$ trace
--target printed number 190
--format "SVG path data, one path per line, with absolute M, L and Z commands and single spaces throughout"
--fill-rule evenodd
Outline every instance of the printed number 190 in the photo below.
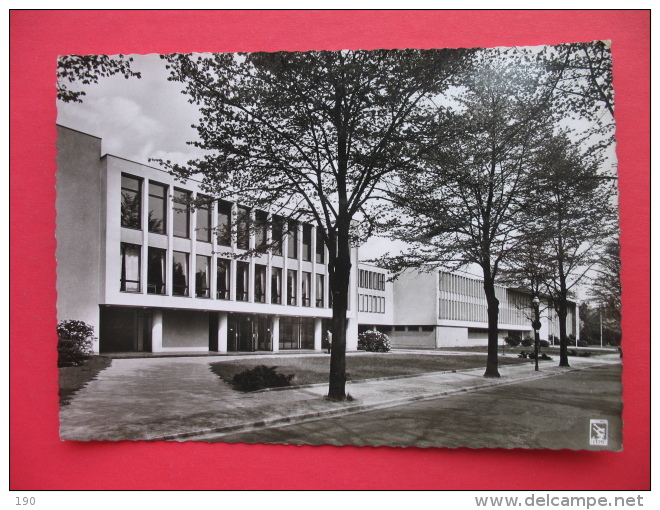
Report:
M 19 506 L 31 505 L 32 506 L 36 504 L 36 501 L 34 497 L 16 497 L 16 505 Z

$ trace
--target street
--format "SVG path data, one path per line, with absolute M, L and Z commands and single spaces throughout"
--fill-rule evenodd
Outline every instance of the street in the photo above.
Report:
M 225 442 L 356 445 L 438 447 L 464 447 L 477 448 L 488 447 L 611 450 L 620 450 L 622 440 L 621 365 L 613 365 L 586 369 L 557 376 L 495 387 L 471 393 L 453 395 L 442 398 L 328 419 L 321 419 L 279 427 L 224 435 L 209 440 Z M 590 445 L 590 423 L 591 419 L 608 420 L 608 446 Z

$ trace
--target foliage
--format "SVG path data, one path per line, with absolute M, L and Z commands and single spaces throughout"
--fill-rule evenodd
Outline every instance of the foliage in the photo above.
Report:
M 141 78 L 141 73 L 131 70 L 132 57 L 127 58 L 120 54 L 115 57 L 105 55 L 68 55 L 59 57 L 57 71 L 57 99 L 66 102 L 82 102 L 81 97 L 87 94 L 83 91 L 76 91 L 69 89 L 69 85 L 78 82 L 84 85 L 97 84 L 99 78 L 121 74 L 127 79 L 131 77 Z
M 539 347 L 544 348 L 550 347 L 550 342 L 546 340 L 539 340 Z
M 94 332 L 93 327 L 82 321 L 76 320 L 64 320 L 59 322 L 57 327 L 58 339 L 58 367 L 79 366 L 93 354 L 93 336 Z
M 252 369 L 248 369 L 234 376 L 233 383 L 236 388 L 242 391 L 254 391 L 267 388 L 272 388 L 289 386 L 292 379 L 294 378 L 295 374 L 284 375 L 276 372 L 277 366 L 268 367 L 264 365 L 260 365 Z
M 169 80 L 183 83 L 190 102 L 199 105 L 201 117 L 196 127 L 200 139 L 190 143 L 206 151 L 205 157 L 182 166 L 166 161 L 158 162 L 181 179 L 201 178 L 201 187 L 208 197 L 238 199 L 244 206 L 271 212 L 273 220 L 279 216 L 295 221 L 306 220 L 316 223 L 317 234 L 328 249 L 329 286 L 333 297 L 333 343 L 330 372 L 330 395 L 335 398 L 345 398 L 346 315 L 351 264 L 350 244 L 369 237 L 375 220 L 366 208 L 387 177 L 395 171 L 414 171 L 419 165 L 420 141 L 428 130 L 432 100 L 447 89 L 469 50 L 378 50 L 373 51 L 325 51 L 197 55 L 176 54 L 164 56 L 171 74 Z
M 370 330 L 358 335 L 358 350 L 362 350 L 374 352 L 389 352 L 391 349 L 391 343 L 389 337 L 382 332 Z
M 521 342 L 522 346 L 527 347 L 529 347 L 533 345 L 534 344 L 534 340 L 528 337 L 525 337 Z
M 521 340 L 519 338 L 510 336 L 505 336 L 504 339 L 505 343 L 511 347 L 516 347 L 520 345 L 521 344 Z
M 588 347 L 589 344 L 585 341 L 580 339 L 580 340 L 577 341 L 577 346 L 580 347 Z
M 499 305 L 494 285 L 502 264 L 519 244 L 520 218 L 529 190 L 529 176 L 547 125 L 552 122 L 552 101 L 558 77 L 536 61 L 532 50 L 517 49 L 507 54 L 497 50 L 480 50 L 472 61 L 472 66 L 456 80 L 461 84 L 450 106 L 439 107 L 434 129 L 435 139 L 423 155 L 426 166 L 421 173 L 401 173 L 392 194 L 395 206 L 383 227 L 394 237 L 413 245 L 403 256 L 385 258 L 384 262 L 395 272 L 409 266 L 427 269 L 438 266 L 453 267 L 476 263 L 482 271 L 488 311 L 489 346 L 486 376 L 497 377 L 497 340 Z

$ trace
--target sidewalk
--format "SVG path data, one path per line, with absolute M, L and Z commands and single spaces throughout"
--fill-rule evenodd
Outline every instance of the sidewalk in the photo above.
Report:
M 571 369 L 559 368 L 556 361 L 540 363 L 540 372 L 534 372 L 533 363 L 500 367 L 501 379 L 483 378 L 484 368 L 453 372 L 442 372 L 410 377 L 347 383 L 347 391 L 355 400 L 351 402 L 332 402 L 325 399 L 327 384 L 297 388 L 249 393 L 238 393 L 209 370 L 210 359 L 198 357 L 183 358 L 117 359 L 76 395 L 71 404 L 60 410 L 60 438 L 67 440 L 204 440 L 205 435 L 214 436 L 261 427 L 312 420 L 323 417 L 338 416 L 373 409 L 381 409 L 409 402 L 439 398 L 459 392 L 478 391 L 489 387 L 558 375 L 595 366 L 621 363 L 618 354 L 587 358 L 570 357 Z

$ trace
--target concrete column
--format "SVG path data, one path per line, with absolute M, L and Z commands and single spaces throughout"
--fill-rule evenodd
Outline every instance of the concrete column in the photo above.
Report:
M 358 333 L 358 322 L 357 318 L 347 318 L 346 343 L 346 351 L 357 351 Z
M 273 352 L 279 352 L 279 336 L 280 316 L 274 315 L 271 320 L 271 335 L 272 343 L 271 347 Z
M 310 249 L 312 266 L 312 270 L 310 286 L 310 307 L 316 307 L 316 274 L 317 270 L 316 255 L 316 235 L 317 237 L 316 227 L 312 227 L 311 232 L 311 245 Z
M 225 353 L 227 352 L 228 338 L 228 314 L 225 312 L 218 312 L 218 352 Z
M 322 318 L 315 318 L 314 329 L 314 351 L 322 351 Z
M 210 271 L 210 298 L 214 300 L 217 299 L 217 238 L 216 234 L 217 222 L 217 207 L 218 203 L 215 199 L 211 205 L 210 203 L 211 219 L 211 230 L 212 254 L 210 264 L 211 264 Z
M 288 271 L 288 233 L 287 236 L 283 236 L 282 247 L 282 257 L 283 261 L 282 274 L 282 284 L 281 301 L 282 305 L 288 306 L 288 289 L 287 285 Z
M 142 241 L 140 265 L 140 293 L 145 294 L 147 293 L 148 257 L 148 235 L 149 197 L 149 185 L 147 179 L 142 179 L 142 198 L 141 211 L 142 215 L 141 219 L 142 237 Z
M 197 209 L 193 210 L 192 211 L 189 205 L 189 227 L 191 247 L 189 270 L 189 285 L 188 283 L 190 297 L 196 297 L 196 262 L 197 264 L 196 255 L 196 247 L 197 243 L 196 238 L 196 227 Z M 193 192 L 191 196 L 193 200 L 197 198 L 197 193 Z
M 166 295 L 171 296 L 173 295 L 172 277 L 173 275 L 173 199 L 172 201 L 173 193 L 173 189 L 170 185 L 166 198 L 166 211 L 167 219 L 166 223 L 168 242 L 168 246 L 166 262 Z
M 163 350 L 162 346 L 163 340 L 163 314 L 162 310 L 156 309 L 152 311 L 152 329 L 151 334 L 152 352 L 162 352 Z

